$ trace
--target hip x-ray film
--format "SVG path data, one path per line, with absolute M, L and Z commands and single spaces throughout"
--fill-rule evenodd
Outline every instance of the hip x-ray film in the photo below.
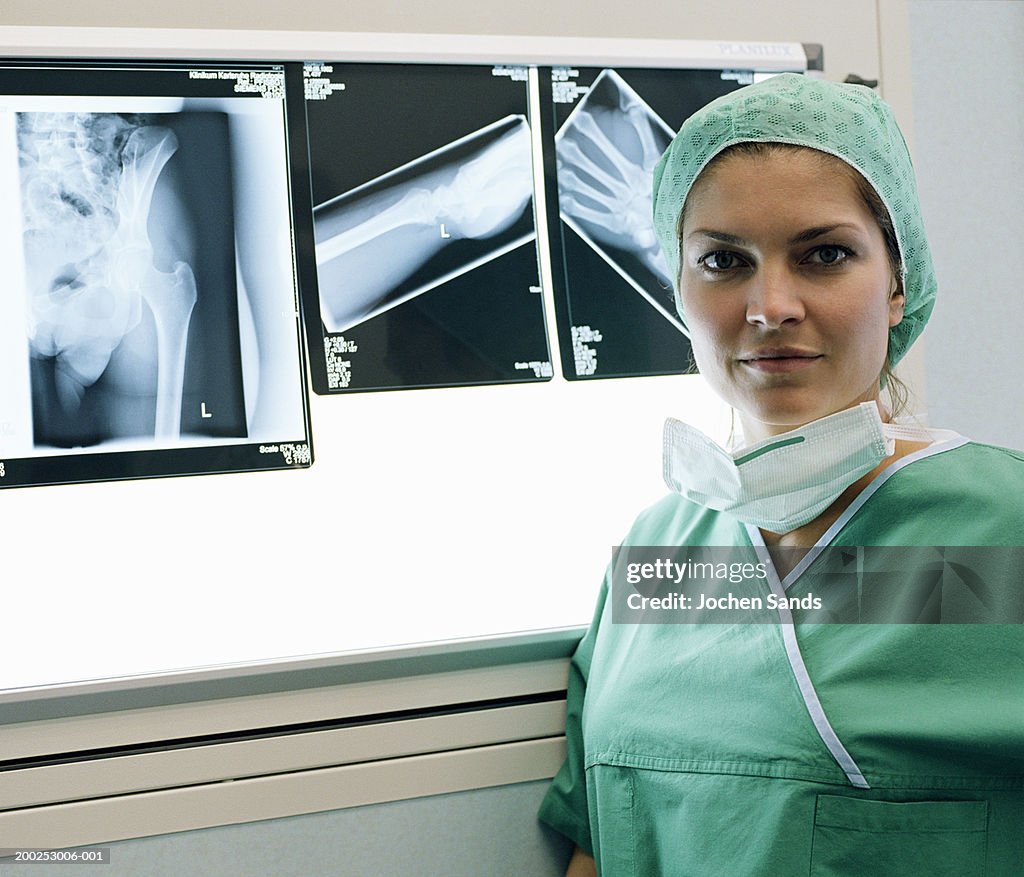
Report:
M 683 373 L 691 368 L 691 346 L 675 310 L 671 280 L 653 230 L 651 183 L 653 168 L 684 120 L 704 104 L 753 80 L 752 71 L 667 69 L 612 69 L 556 67 L 543 71 L 541 96 L 550 111 L 551 131 L 545 118 L 545 145 L 554 158 L 547 161 L 548 212 L 557 326 L 563 373 L 569 380 Z
M 298 125 L 289 125 L 284 68 L 280 65 L 70 62 L 6 62 L 0 66 L 0 239 L 4 276 L 0 330 L 0 487 L 309 466 L 311 452 L 293 240 L 293 215 L 309 224 L 308 184 L 292 181 L 288 152 L 303 146 L 301 82 L 294 76 Z M 292 205 L 293 190 L 306 201 Z
M 318 393 L 540 381 L 552 376 L 539 267 L 534 207 L 534 135 L 529 102 L 529 70 L 514 66 L 340 64 L 306 64 L 305 74 L 319 307 L 305 303 L 313 387 Z

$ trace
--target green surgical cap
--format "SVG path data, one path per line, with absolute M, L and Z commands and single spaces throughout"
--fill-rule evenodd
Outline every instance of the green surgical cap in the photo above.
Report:
M 687 119 L 655 168 L 653 178 L 654 226 L 673 278 L 676 306 L 685 326 L 686 320 L 678 290 L 679 262 L 678 219 L 694 181 L 712 159 L 729 146 L 743 142 L 776 142 L 808 147 L 837 156 L 852 166 L 874 187 L 889 212 L 900 250 L 905 306 L 903 321 L 890 330 L 889 355 L 892 365 L 899 361 L 923 329 L 933 307 L 937 285 L 925 232 L 910 155 L 891 108 L 868 87 L 838 83 L 786 72 L 716 99 Z

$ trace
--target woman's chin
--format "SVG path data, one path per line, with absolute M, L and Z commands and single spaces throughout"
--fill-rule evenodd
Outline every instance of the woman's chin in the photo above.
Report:
M 737 407 L 746 440 L 748 444 L 766 437 L 791 431 L 827 416 L 847 409 L 867 400 L 863 399 L 852 400 L 848 403 L 841 403 L 831 400 L 827 403 L 817 400 L 797 400 L 793 399 L 784 404 L 781 399 L 770 405 L 760 404 L 743 408 Z

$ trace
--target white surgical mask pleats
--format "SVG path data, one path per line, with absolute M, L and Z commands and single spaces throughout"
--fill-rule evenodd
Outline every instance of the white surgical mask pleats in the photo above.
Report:
M 882 423 L 876 403 L 867 401 L 855 407 L 814 421 L 797 429 L 730 452 L 692 426 L 671 418 L 666 421 L 664 432 L 664 477 L 668 487 L 701 506 L 729 513 L 740 520 L 772 532 L 785 533 L 811 522 L 830 506 L 847 487 L 894 452 L 895 442 L 907 429 Z

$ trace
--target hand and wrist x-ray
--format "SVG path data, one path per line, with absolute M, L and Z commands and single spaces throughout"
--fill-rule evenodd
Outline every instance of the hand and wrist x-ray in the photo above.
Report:
M 560 211 L 563 221 L 575 230 L 621 277 L 682 332 L 682 327 L 672 303 L 672 283 L 666 261 L 659 248 L 653 228 L 651 182 L 654 167 L 675 133 L 614 70 L 604 69 L 556 135 L 556 153 Z

